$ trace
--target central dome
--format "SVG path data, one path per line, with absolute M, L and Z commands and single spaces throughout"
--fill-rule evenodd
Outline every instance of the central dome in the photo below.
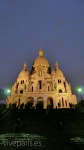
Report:
M 39 65 L 43 66 L 48 67 L 50 66 L 48 61 L 43 55 L 43 50 L 41 48 L 39 51 L 39 57 L 38 57 L 35 59 L 33 67 L 38 67 Z

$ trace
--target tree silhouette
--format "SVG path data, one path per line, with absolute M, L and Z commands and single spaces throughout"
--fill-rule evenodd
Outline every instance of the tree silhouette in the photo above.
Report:
M 0 99 L 5 99 L 6 97 L 6 96 L 3 89 L 0 89 Z

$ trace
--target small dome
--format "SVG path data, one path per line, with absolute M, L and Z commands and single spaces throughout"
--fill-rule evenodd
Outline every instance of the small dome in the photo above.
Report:
M 63 76 L 64 76 L 61 70 L 59 69 L 57 61 L 55 65 L 56 67 L 56 72 L 55 70 L 56 74 L 56 75 Z
M 20 72 L 19 77 L 27 77 L 29 74 L 29 72 L 28 72 L 26 63 L 25 63 L 22 71 Z
M 59 69 L 56 70 L 56 75 L 63 76 L 64 76 L 61 70 Z
M 29 74 L 28 70 L 22 70 L 19 75 L 19 77 L 27 77 Z
M 36 67 L 40 65 L 48 67 L 50 66 L 48 61 L 43 55 L 43 50 L 41 48 L 39 52 L 39 57 L 36 58 L 34 62 L 34 65 L 32 66 Z

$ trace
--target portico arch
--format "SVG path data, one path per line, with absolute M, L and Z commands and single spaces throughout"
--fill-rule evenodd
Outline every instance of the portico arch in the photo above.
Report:
M 32 97 L 28 97 L 27 100 L 27 107 L 28 109 L 32 109 L 34 102 L 34 98 Z
M 37 100 L 36 108 L 39 109 L 43 109 L 44 105 L 43 101 L 44 101 L 43 97 L 38 97 Z
M 47 100 L 47 107 L 51 108 L 52 110 L 53 108 L 53 98 L 52 97 L 48 97 Z

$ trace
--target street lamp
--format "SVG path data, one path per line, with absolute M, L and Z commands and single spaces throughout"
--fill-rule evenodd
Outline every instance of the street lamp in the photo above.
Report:
M 8 97 L 11 93 L 11 89 L 9 88 L 5 90 L 6 97 L 7 95 Z
M 8 89 L 7 91 L 8 95 L 10 93 L 10 89 Z
M 8 95 L 9 97 L 11 93 L 11 88 L 5 88 L 4 91 L 4 92 L 6 99 Z
M 78 90 L 80 94 L 80 98 L 82 101 L 82 97 L 81 93 L 82 89 L 80 87 Z

